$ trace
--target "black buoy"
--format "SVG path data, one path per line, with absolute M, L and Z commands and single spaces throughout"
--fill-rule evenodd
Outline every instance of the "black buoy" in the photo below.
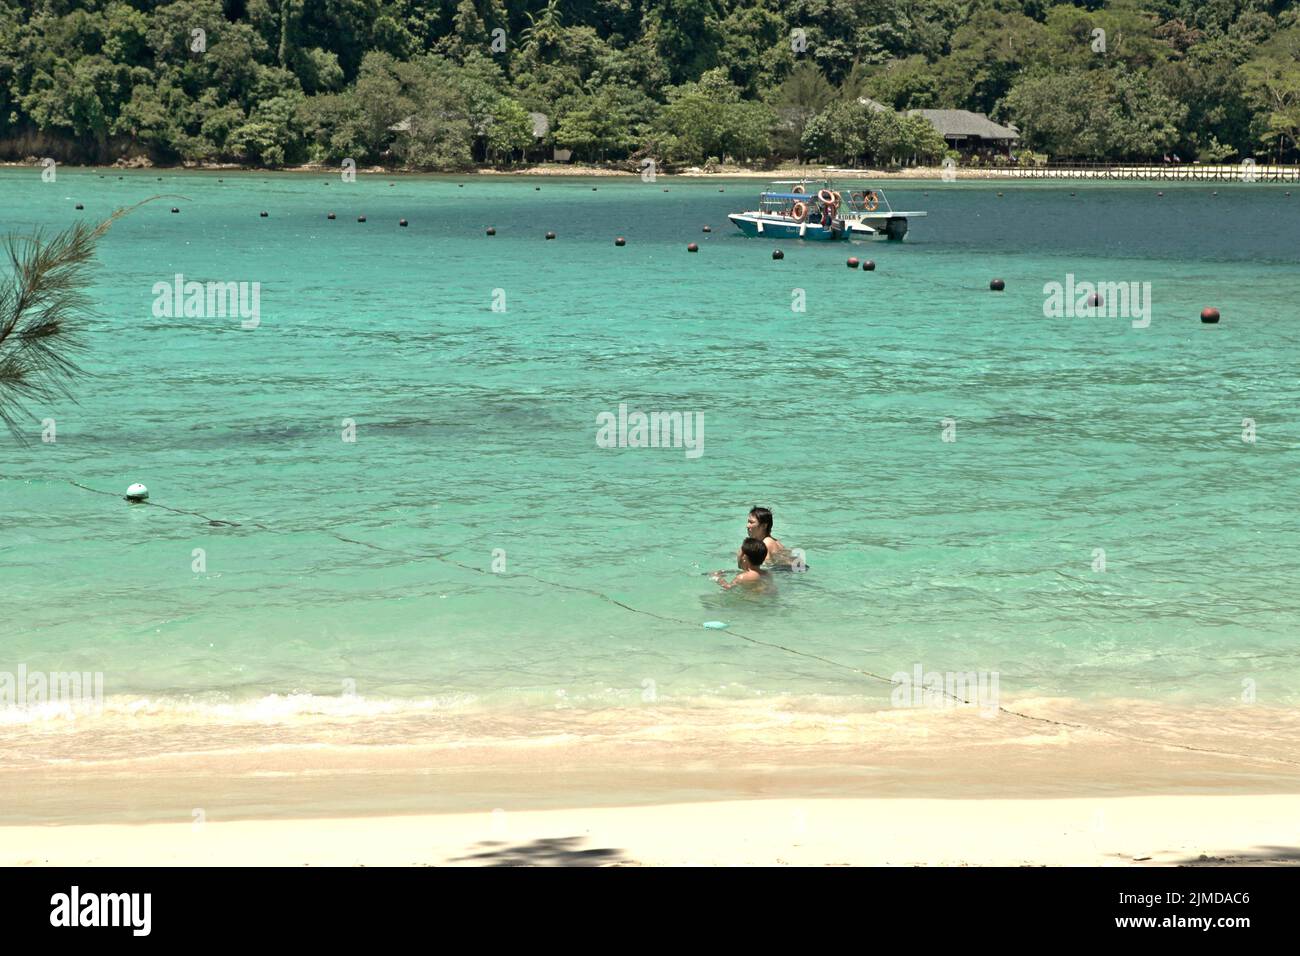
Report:
M 222 178 L 217 179 L 218 183 L 223 183 L 224 181 L 224 179 Z
M 867 259 L 862 262 L 861 264 L 863 271 L 874 271 L 876 265 L 873 260 Z
M 997 191 L 997 196 L 998 198 L 1002 198 L 1003 197 L 1003 193 L 999 191 L 998 193 Z
M 1201 312 L 1200 316 L 1202 323 L 1213 324 L 1217 324 L 1220 320 L 1220 313 L 1218 309 L 1213 307 L 1206 307 Z
M 458 188 L 463 188 L 463 185 L 465 184 L 458 184 Z
M 553 240 L 556 238 L 556 234 L 553 232 L 547 232 L 545 236 L 546 240 Z
M 624 237 L 620 236 L 614 240 L 614 245 L 621 247 L 625 245 L 626 241 Z
M 267 218 L 269 214 L 265 211 L 261 211 L 259 215 L 260 215 L 260 218 Z
M 851 269 L 857 269 L 859 265 L 859 260 L 855 257 L 849 257 L 846 262 L 847 267 Z
M 495 236 L 496 232 L 495 227 L 488 227 L 486 230 L 486 235 L 491 236 Z
M 666 193 L 670 190 L 669 189 L 665 187 L 662 191 Z
M 79 203 L 75 205 L 75 209 L 78 210 L 82 210 L 84 209 L 84 205 L 80 203 Z
M 698 245 L 695 243 L 690 243 L 687 247 L 687 252 L 694 253 L 698 252 Z
M 1076 193 L 1072 191 L 1070 193 L 1070 197 L 1073 198 L 1076 196 Z
M 540 186 L 536 186 L 538 187 L 534 187 L 535 191 L 540 191 Z
M 327 219 L 330 220 L 335 220 L 336 218 L 336 214 L 332 212 L 331 212 L 327 214 Z
M 360 215 L 357 219 L 357 223 L 364 223 L 368 220 L 365 215 Z
M 782 260 L 784 257 L 784 253 L 779 249 L 775 249 L 771 255 L 773 260 Z
M 1157 194 L 1156 194 L 1158 198 L 1165 196 L 1164 195 L 1163 191 L 1158 191 Z
M 1103 304 L 1103 300 L 1099 292 L 1092 292 L 1087 299 L 1087 305 L 1091 308 L 1100 308 Z
M 1218 191 L 1216 190 L 1212 192 L 1212 196 L 1215 197 L 1219 196 L 1218 195 Z
M 720 187 L 718 191 L 721 193 L 725 193 L 725 189 L 721 188 Z
M 399 227 L 408 227 L 408 220 L 403 218 L 399 220 Z
M 711 227 L 708 225 L 704 225 L 702 229 L 702 233 L 711 233 Z
M 999 278 L 991 279 L 989 286 L 990 290 L 1000 292 L 1005 289 L 1005 281 Z
M 597 187 L 591 187 L 591 191 L 597 191 Z
M 175 214 L 179 214 L 180 211 L 178 207 L 172 207 L 171 209 L 171 213 Z

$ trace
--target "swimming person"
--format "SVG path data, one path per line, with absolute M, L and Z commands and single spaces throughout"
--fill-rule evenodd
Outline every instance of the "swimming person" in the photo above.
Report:
M 772 564 L 778 564 L 787 565 L 791 563 L 790 557 L 781 543 L 772 536 L 773 515 L 771 511 L 765 507 L 755 506 L 750 510 L 747 522 L 747 536 L 760 540 L 765 546 L 768 558 Z
M 755 591 L 767 591 L 771 585 L 770 573 L 760 568 L 767 556 L 767 550 L 762 541 L 756 538 L 748 537 L 743 542 L 737 553 L 737 566 L 741 571 L 732 581 L 727 582 L 723 571 L 715 571 L 712 576 L 716 583 L 724 589 L 731 589 L 738 586 Z

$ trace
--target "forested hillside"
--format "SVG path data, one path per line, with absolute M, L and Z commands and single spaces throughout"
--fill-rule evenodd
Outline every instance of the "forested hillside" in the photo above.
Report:
M 634 161 L 647 155 L 665 163 L 807 159 L 853 162 L 939 159 L 944 145 L 930 125 L 859 103 L 866 96 L 899 110 L 933 107 L 973 109 L 1019 127 L 1026 147 L 1059 159 L 1147 159 L 1175 151 L 1184 159 L 1295 159 L 1300 122 L 1300 11 L 1292 0 L 1128 0 L 1055 4 L 1046 0 L 225 0 L 0 0 L 0 156 L 104 162 L 143 154 L 158 162 L 225 161 L 270 165 L 344 160 L 440 169 L 513 162 L 566 147 L 578 161 Z M 550 128 L 536 140 L 531 112 L 546 114 Z

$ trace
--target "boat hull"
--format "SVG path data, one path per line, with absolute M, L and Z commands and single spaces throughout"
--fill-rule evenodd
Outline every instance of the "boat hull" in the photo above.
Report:
M 843 241 L 849 238 L 849 230 L 836 228 L 826 229 L 819 223 L 806 222 L 798 223 L 744 214 L 732 214 L 728 217 L 745 235 L 779 239 L 801 239 L 809 241 Z

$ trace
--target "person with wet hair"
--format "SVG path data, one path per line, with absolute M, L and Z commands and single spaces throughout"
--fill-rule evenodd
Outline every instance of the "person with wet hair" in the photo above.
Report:
M 741 571 L 729 583 L 726 579 L 725 573 L 721 571 L 713 572 L 713 579 L 724 589 L 729 590 L 738 586 L 751 590 L 760 591 L 767 590 L 770 586 L 770 574 L 761 567 L 767 556 L 767 549 L 761 540 L 753 537 L 746 537 L 736 554 L 737 566 Z
M 767 507 L 755 506 L 749 512 L 746 529 L 748 537 L 760 540 L 766 548 L 768 561 L 772 564 L 790 564 L 790 557 L 783 545 L 772 536 L 773 519 L 772 512 Z

